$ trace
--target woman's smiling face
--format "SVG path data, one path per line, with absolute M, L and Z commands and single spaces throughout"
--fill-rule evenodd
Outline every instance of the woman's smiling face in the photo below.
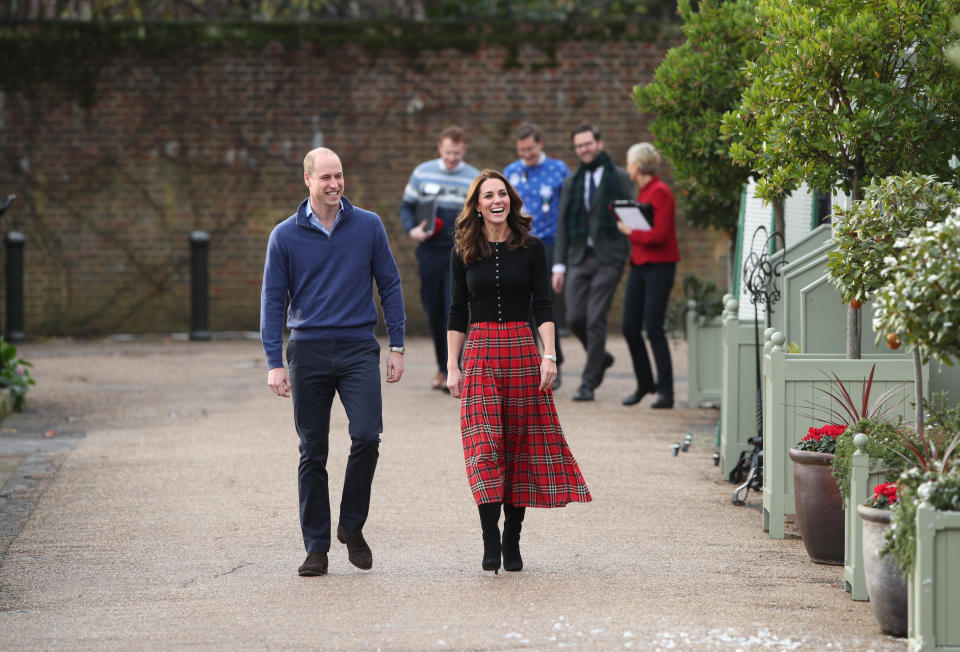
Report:
M 480 186 L 478 198 L 478 207 L 486 225 L 497 227 L 505 223 L 510 211 L 510 196 L 503 181 L 496 178 L 491 178 L 484 181 Z

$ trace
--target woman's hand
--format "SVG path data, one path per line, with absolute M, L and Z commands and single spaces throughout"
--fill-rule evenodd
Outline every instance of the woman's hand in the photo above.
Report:
M 454 367 L 448 368 L 447 383 L 447 387 L 451 396 L 454 398 L 460 398 L 462 390 L 462 375 L 459 368 Z
M 623 234 L 627 236 L 631 234 L 632 230 L 630 226 L 623 222 L 618 219 L 616 223 L 619 231 Z
M 557 365 L 553 360 L 543 359 L 540 366 L 541 378 L 539 387 L 540 391 L 545 392 L 552 387 L 552 385 L 557 376 Z

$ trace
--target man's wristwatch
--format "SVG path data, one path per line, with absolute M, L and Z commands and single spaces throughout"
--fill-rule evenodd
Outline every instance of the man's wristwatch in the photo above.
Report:
M 550 360 L 556 363 L 557 361 L 557 355 L 553 354 L 543 354 L 542 357 L 544 359 Z
M 390 346 L 389 349 L 390 352 L 394 352 L 399 353 L 402 355 L 406 354 L 405 353 L 405 347 L 403 346 Z

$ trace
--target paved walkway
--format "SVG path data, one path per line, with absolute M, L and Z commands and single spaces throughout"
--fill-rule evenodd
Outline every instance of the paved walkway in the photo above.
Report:
M 880 635 L 868 603 L 855 603 L 842 591 L 841 569 L 810 563 L 798 537 L 772 541 L 763 531 L 757 495 L 742 508 L 730 505 L 731 487 L 712 464 L 717 411 L 705 409 L 650 410 L 650 396 L 639 407 L 623 408 L 619 400 L 633 389 L 625 344 L 615 337 L 610 344 L 617 361 L 593 404 L 571 402 L 583 353 L 570 339 L 564 385 L 557 396 L 560 419 L 595 500 L 557 510 L 528 510 L 522 541 L 525 570 L 496 576 L 480 570 L 481 547 L 478 517 L 464 475 L 456 401 L 427 387 L 433 372 L 427 340 L 410 341 L 404 381 L 385 388 L 385 429 L 366 537 L 374 550 L 374 569 L 363 573 L 348 564 L 344 548 L 334 543 L 328 577 L 302 579 L 295 572 L 304 555 L 297 520 L 297 450 L 290 403 L 269 393 L 260 345 L 256 340 L 51 342 L 23 345 L 20 352 L 34 363 L 38 384 L 28 398 L 28 412 L 5 419 L 0 437 L 0 536 L 0 647 L 7 649 L 554 649 L 778 649 L 905 650 L 905 641 Z M 343 410 L 334 408 L 330 460 L 332 496 L 338 497 L 348 443 Z M 678 399 L 685 397 L 683 344 L 677 345 Z M 670 444 L 694 433 L 691 451 L 672 458 Z

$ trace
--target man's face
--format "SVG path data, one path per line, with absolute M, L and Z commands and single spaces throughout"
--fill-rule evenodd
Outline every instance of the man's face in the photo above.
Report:
M 463 142 L 456 143 L 448 138 L 443 138 L 438 145 L 438 150 L 445 166 L 449 170 L 455 169 L 463 159 L 466 151 L 466 144 Z
M 576 154 L 583 164 L 589 164 L 594 160 L 603 148 L 603 144 L 602 140 L 595 139 L 591 131 L 578 133 L 573 136 L 573 146 Z
M 534 136 L 532 136 L 516 141 L 516 145 L 518 156 L 523 160 L 524 164 L 530 167 L 537 165 L 539 162 L 542 150 L 542 143 L 535 140 Z
M 331 153 L 320 153 L 315 156 L 313 163 L 312 171 L 304 175 L 305 183 L 309 190 L 312 205 L 317 209 L 324 206 L 331 207 L 338 207 L 344 191 L 344 177 L 339 157 Z

